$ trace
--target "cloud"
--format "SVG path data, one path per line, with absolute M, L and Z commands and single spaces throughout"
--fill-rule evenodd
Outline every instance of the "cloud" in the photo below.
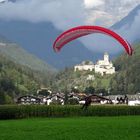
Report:
M 84 0 L 84 2 L 85 8 L 90 9 L 94 7 L 96 7 L 104 4 L 104 1 L 102 0 Z
M 14 3 L 10 2 L 5 3 L 2 5 L 0 5 L 0 18 L 6 20 L 24 20 L 32 22 L 43 22 L 45 21 L 53 23 L 56 28 L 63 30 L 71 26 L 76 26 L 80 24 L 84 24 L 86 14 L 85 16 L 84 6 L 82 2 L 81 4 L 81 0 L 70 0 L 72 1 L 66 0 L 18 0 L 18 1 Z
M 86 0 L 18 0 L 15 2 L 11 2 L 11 1 L 0 4 L 0 19 L 7 20 L 25 20 L 31 22 L 50 22 L 58 29 L 63 31 L 71 27 L 88 24 L 93 25 L 99 25 L 107 27 L 109 27 L 121 19 L 129 13 L 136 5 L 140 4 L 140 0 Z M 116 45 L 116 41 L 115 44 L 111 40 L 110 38 L 105 38 L 103 35 L 103 38 L 100 34 L 98 38 L 93 36 L 95 35 L 84 38 L 82 38 L 81 42 L 86 46 L 91 49 L 95 51 L 103 51 L 105 50 L 101 48 L 107 48 L 112 52 L 112 47 L 108 47 L 110 42 L 114 45 Z M 132 35 L 128 37 L 128 40 L 130 40 L 136 35 L 134 34 L 132 29 Z M 122 33 L 123 29 L 117 32 Z M 134 26 L 131 28 L 135 28 L 138 26 Z M 119 47 L 113 47 L 116 48 L 116 52 L 118 48 Z M 139 22 L 137 20 L 137 18 L 135 22 Z M 100 44 L 96 42 L 101 42 Z
M 98 25 L 109 26 L 113 24 L 124 16 L 128 14 L 128 12 L 134 8 L 140 1 L 138 0 L 118 0 L 116 3 L 116 0 L 18 0 L 15 2 L 10 2 L 10 1 L 0 5 L 0 18 L 8 20 L 26 20 L 32 22 L 39 22 L 46 21 L 51 22 L 58 28 L 62 30 L 69 27 L 81 24 L 91 24 Z

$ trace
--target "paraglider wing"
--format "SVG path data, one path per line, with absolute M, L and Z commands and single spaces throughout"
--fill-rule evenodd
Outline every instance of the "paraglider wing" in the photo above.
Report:
M 119 35 L 113 31 L 109 29 L 103 27 L 97 26 L 77 26 L 79 27 L 75 27 L 68 30 L 64 32 L 60 35 L 58 36 L 53 45 L 53 47 L 56 52 L 60 51 L 63 46 L 71 41 L 80 37 L 95 33 L 100 33 L 105 34 L 112 37 L 118 41 L 124 48 L 129 55 L 132 55 L 133 50 L 132 49 L 131 45 Z

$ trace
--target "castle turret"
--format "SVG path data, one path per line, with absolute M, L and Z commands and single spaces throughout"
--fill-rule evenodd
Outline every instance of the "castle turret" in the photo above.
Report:
M 104 62 L 109 62 L 109 56 L 107 52 L 105 52 L 104 55 Z

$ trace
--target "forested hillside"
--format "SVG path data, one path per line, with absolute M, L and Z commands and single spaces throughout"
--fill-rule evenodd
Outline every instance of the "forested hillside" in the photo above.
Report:
M 86 89 L 90 87 L 94 88 L 94 92 L 96 93 L 113 94 L 133 94 L 140 93 L 140 48 L 140 44 L 138 44 L 133 46 L 134 48 L 134 54 L 131 56 L 126 55 L 128 54 L 123 54 L 114 60 L 113 62 L 115 66 L 116 70 L 116 74 L 110 75 L 106 75 L 102 76 L 99 74 L 95 74 L 93 70 L 93 72 L 87 71 L 80 71 L 74 72 L 73 68 L 70 69 L 68 68 L 63 71 L 59 72 L 56 77 L 54 82 L 53 83 L 52 88 L 55 89 L 62 91 L 67 90 L 71 91 L 72 89 L 76 87 L 79 93 L 80 92 L 85 92 L 85 88 Z M 94 79 L 88 79 L 89 75 L 94 77 L 92 78 Z
M 1 54 L 0 52 L 0 104 L 4 104 L 13 103 L 15 98 L 18 96 L 24 95 L 27 94 L 36 94 L 37 89 L 43 84 L 42 81 L 43 75 L 41 75 L 41 74 L 31 70 L 31 69 L 25 66 L 22 66 L 13 62 L 6 57 Z M 47 85 L 47 82 L 46 83 Z
M 117 73 L 111 81 L 111 90 L 112 94 L 131 94 L 140 93 L 140 44 L 136 44 L 134 47 L 134 54 L 131 56 L 125 55 L 127 54 L 123 54 L 118 58 L 114 61 L 114 62 L 117 72 Z
M 93 71 L 76 71 L 75 73 L 73 68 L 67 68 L 63 71 L 59 72 L 55 78 L 55 80 L 52 84 L 52 88 L 57 90 L 60 91 L 71 91 L 76 89 L 77 91 L 75 92 L 85 92 L 87 91 L 89 93 L 92 90 L 94 90 L 94 93 L 102 93 L 106 94 L 108 93 L 110 81 L 113 76 L 114 75 L 108 75 L 102 76 L 99 74 L 97 74 Z M 89 90 L 89 92 L 88 91 L 86 90 Z

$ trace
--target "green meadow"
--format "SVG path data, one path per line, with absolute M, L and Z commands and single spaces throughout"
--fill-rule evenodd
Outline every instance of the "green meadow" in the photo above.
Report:
M 80 117 L 58 118 L 31 118 L 27 119 L 11 120 L 0 120 L 0 140 L 140 140 L 140 116 L 121 116 L 117 117 Z

